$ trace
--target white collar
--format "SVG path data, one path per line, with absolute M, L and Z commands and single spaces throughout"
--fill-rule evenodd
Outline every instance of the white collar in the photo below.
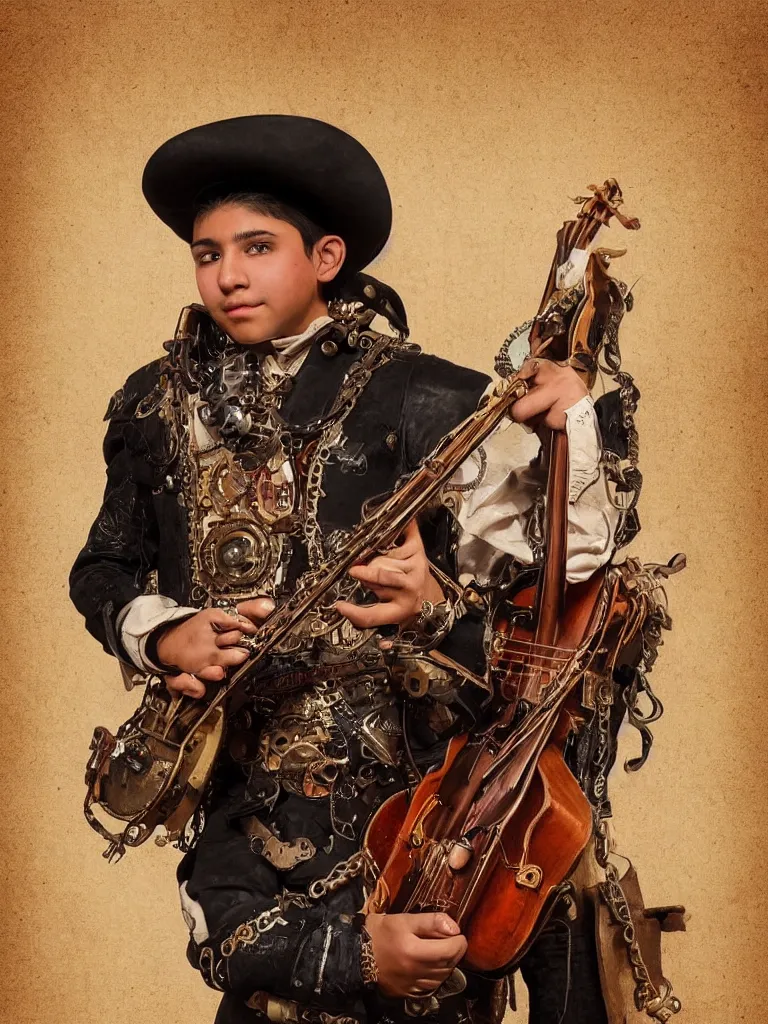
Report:
M 278 368 L 284 372 L 288 372 L 294 361 L 310 347 L 314 336 L 320 328 L 331 321 L 332 317 L 326 314 L 320 316 L 311 322 L 304 332 L 297 335 L 274 339 L 270 342 L 276 352 L 265 357 L 270 363 L 274 362 Z

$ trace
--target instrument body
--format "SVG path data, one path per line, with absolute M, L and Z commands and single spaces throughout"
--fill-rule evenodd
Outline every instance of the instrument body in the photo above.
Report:
M 173 700 L 162 683 L 147 688 L 138 712 L 122 726 L 114 738 L 103 726 L 95 729 L 85 776 L 87 792 L 84 810 L 88 823 L 110 843 L 106 854 L 109 858 L 122 852 L 122 845 L 93 814 L 92 804 L 100 804 L 114 819 L 127 822 L 124 832 L 127 845 L 139 845 L 147 839 L 158 825 L 164 825 L 170 836 L 179 834 L 201 800 L 223 740 L 225 720 L 224 705 L 217 702 L 198 722 L 190 707 L 180 708 L 180 699 Z
M 409 800 L 407 793 L 394 796 L 377 811 L 369 826 L 365 845 L 379 869 L 378 883 L 366 906 L 370 912 L 387 913 L 444 910 L 458 922 L 469 944 L 462 966 L 486 974 L 503 973 L 521 957 L 592 833 L 591 806 L 562 758 L 562 747 L 571 728 L 571 697 L 587 671 L 606 672 L 605 658 L 613 658 L 616 631 L 621 629 L 627 642 L 640 623 L 626 629 L 625 603 L 620 596 L 619 575 L 601 570 L 583 584 L 573 585 L 561 623 L 560 650 L 568 651 L 567 664 L 545 672 L 537 661 L 534 671 L 547 676 L 544 699 L 517 724 L 516 703 L 499 700 L 488 725 L 472 735 L 463 734 L 452 739 L 441 767 L 427 774 Z M 500 621 L 495 657 L 503 659 L 505 633 Z

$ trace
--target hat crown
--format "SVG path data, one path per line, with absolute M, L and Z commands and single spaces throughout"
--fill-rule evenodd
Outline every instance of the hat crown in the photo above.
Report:
M 360 142 L 341 129 L 321 120 L 296 115 L 266 114 L 230 118 L 190 128 L 163 143 L 149 158 L 142 177 L 142 192 L 156 215 L 184 240 L 191 244 L 195 217 L 202 201 L 219 193 L 248 191 L 268 194 L 297 208 L 330 233 L 341 235 L 348 247 L 344 274 L 353 273 L 367 265 L 383 249 L 391 231 L 392 207 L 386 181 L 375 159 Z

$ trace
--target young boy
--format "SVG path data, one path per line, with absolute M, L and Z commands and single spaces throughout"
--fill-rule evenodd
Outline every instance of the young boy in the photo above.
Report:
M 133 373 L 109 404 L 104 503 L 71 573 L 71 594 L 90 631 L 125 666 L 125 679 L 160 674 L 171 692 L 196 698 L 249 656 L 240 644 L 296 586 L 303 573 L 317 571 L 341 549 L 367 501 L 391 491 L 477 403 L 491 382 L 482 374 L 421 353 L 404 342 L 405 313 L 395 292 L 359 272 L 382 250 L 390 231 L 391 207 L 386 184 L 373 158 L 359 143 L 332 125 L 301 117 L 256 116 L 230 119 L 187 131 L 162 145 L 147 163 L 142 188 L 153 210 L 190 246 L 202 307 L 188 308 L 167 355 Z M 349 577 L 240 688 L 230 706 L 226 746 L 206 798 L 204 824 L 179 868 L 182 904 L 190 930 L 189 959 L 223 996 L 218 1024 L 264 1020 L 400 1020 L 408 997 L 442 1020 L 489 1019 L 491 985 L 453 973 L 467 944 L 445 913 L 362 915 L 364 870 L 359 853 L 366 823 L 380 803 L 440 759 L 446 737 L 471 725 L 486 699 L 483 616 L 461 600 L 464 583 L 488 580 L 503 559 L 530 564 L 529 530 L 543 478 L 536 435 L 510 423 L 464 464 L 444 492 L 444 502 L 410 524 L 394 548 L 349 572 Z M 614 516 L 602 474 L 594 411 L 583 383 L 570 367 L 531 361 L 526 368 L 532 390 L 514 406 L 513 418 L 542 432 L 568 429 L 571 464 L 568 577 L 583 579 L 611 557 Z M 373 311 L 384 312 L 399 335 L 380 335 L 368 328 Z M 604 1019 L 598 991 L 591 1021 Z

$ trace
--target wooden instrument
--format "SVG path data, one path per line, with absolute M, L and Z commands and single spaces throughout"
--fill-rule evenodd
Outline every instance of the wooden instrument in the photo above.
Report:
M 550 444 L 543 562 L 536 573 L 524 572 L 495 611 L 491 671 L 496 697 L 488 725 L 473 734 L 453 738 L 441 767 L 425 776 L 410 799 L 401 792 L 378 810 L 368 829 L 366 845 L 379 870 L 378 883 L 367 904 L 368 912 L 446 911 L 460 926 L 469 944 L 463 966 L 488 975 L 505 971 L 523 954 L 592 833 L 592 808 L 563 760 L 562 748 L 571 728 L 570 698 L 586 672 L 609 674 L 618 652 L 641 627 L 643 608 L 623 595 L 621 570 L 602 569 L 585 582 L 567 587 L 565 573 L 569 474 L 566 432 L 553 432 Z M 612 178 L 585 199 L 577 220 L 565 222 L 557 237 L 557 248 L 541 305 L 530 332 L 530 351 L 535 357 L 568 360 L 591 386 L 596 376 L 599 351 L 611 311 L 623 296 L 607 273 L 607 264 L 618 252 L 592 248 L 598 231 L 614 214 L 626 228 L 637 229 L 640 223 L 620 215 L 621 191 Z

